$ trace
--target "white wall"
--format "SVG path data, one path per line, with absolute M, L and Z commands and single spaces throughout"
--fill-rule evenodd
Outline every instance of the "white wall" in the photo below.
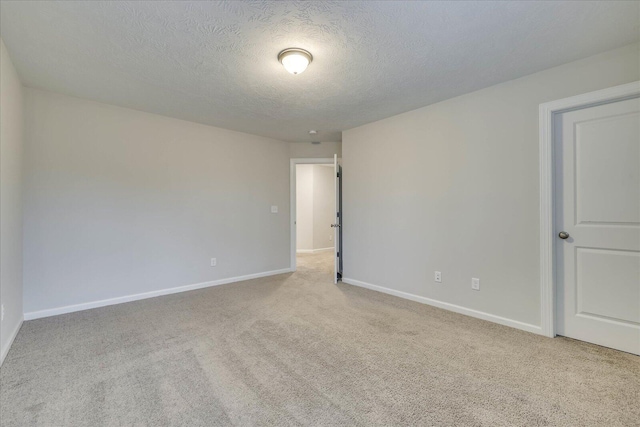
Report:
M 264 138 L 32 89 L 26 89 L 25 195 L 24 200 L 24 309 L 29 318 L 39 311 L 228 278 L 289 268 L 289 144 Z M 217 257 L 218 267 L 210 267 L 211 257 Z M 270 213 L 271 204 L 279 207 L 279 214 Z
M 296 249 L 301 252 L 306 251 L 310 251 L 314 249 L 313 234 L 314 231 L 313 226 L 314 222 L 313 207 L 314 200 L 313 195 L 313 165 L 309 164 L 296 165 Z
M 296 142 L 294 143 L 290 143 L 289 147 L 290 157 L 293 158 L 333 158 L 336 153 L 340 159 L 342 153 L 342 142 L 322 142 L 319 144 L 312 144 L 309 142 Z
M 313 164 L 297 164 L 296 169 L 296 248 L 298 252 L 308 252 L 323 249 L 328 249 L 334 246 L 332 238 L 333 230 L 330 225 L 333 221 L 333 212 L 335 208 L 335 194 L 333 174 L 333 166 Z
M 534 331 L 540 325 L 538 107 L 540 103 L 640 80 L 638 45 L 632 45 L 535 74 L 343 132 L 344 278 L 360 285 L 375 285 L 442 303 L 456 305 L 468 313 L 488 317 L 472 310 L 516 321 L 525 324 L 507 323 Z M 481 278 L 481 292 L 471 290 L 471 277 Z M 433 283 L 434 270 L 443 272 L 443 284 Z
M 0 302 L 5 310 L 4 319 L 0 321 L 0 364 L 3 362 L 12 342 L 22 323 L 23 315 L 22 244 L 22 167 L 23 145 L 23 88 L 8 53 L 4 42 L 0 40 L 0 268 Z

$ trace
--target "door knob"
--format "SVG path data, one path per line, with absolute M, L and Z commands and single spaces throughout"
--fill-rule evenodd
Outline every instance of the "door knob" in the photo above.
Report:
M 566 231 L 561 231 L 558 236 L 562 239 L 566 239 L 570 237 L 569 233 L 565 232 Z

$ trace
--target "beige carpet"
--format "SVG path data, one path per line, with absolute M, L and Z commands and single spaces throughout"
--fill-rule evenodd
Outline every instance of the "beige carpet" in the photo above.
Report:
M 568 339 L 549 339 L 360 288 L 331 283 L 331 254 L 300 256 L 299 272 L 55 317 L 25 323 L 0 372 L 0 425 L 85 426 L 350 425 L 517 426 L 640 426 L 640 357 Z

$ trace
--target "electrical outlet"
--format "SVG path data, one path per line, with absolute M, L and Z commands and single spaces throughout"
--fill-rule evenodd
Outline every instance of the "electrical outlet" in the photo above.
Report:
M 441 283 L 442 281 L 442 273 L 438 271 L 435 271 L 435 276 L 434 278 L 435 282 Z
M 0 321 L 2 321 L 4 320 L 5 310 L 4 304 L 3 303 L 0 307 Z
M 329 241 L 332 241 L 333 240 L 333 236 L 331 235 L 329 235 Z
M 213 267 L 217 266 L 217 259 L 215 258 L 211 258 L 211 262 L 210 263 L 211 267 Z
M 271 213 L 275 214 L 278 213 L 278 206 L 271 206 Z
M 478 278 L 472 278 L 472 284 L 471 286 L 473 290 L 475 290 L 479 291 L 480 289 L 480 279 Z

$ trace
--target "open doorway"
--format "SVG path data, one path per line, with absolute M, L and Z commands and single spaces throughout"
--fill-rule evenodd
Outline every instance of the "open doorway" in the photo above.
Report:
M 335 282 L 341 278 L 340 245 L 340 181 L 337 157 L 324 159 L 291 159 L 291 267 L 294 271 L 300 268 L 310 271 L 332 274 Z
M 334 231 L 331 226 L 334 222 L 334 206 L 335 194 L 333 164 L 297 164 L 296 169 L 296 258 L 298 267 L 326 271 L 330 273 L 333 269 L 333 253 L 335 249 Z

